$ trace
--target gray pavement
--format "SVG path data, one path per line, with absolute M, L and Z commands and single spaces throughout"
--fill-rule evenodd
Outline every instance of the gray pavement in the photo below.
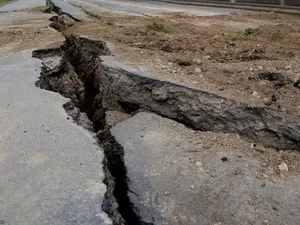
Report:
M 96 7 L 100 7 L 102 10 L 106 10 L 118 13 L 127 14 L 147 14 L 145 15 L 158 14 L 164 12 L 183 12 L 188 13 L 205 16 L 219 15 L 228 14 L 240 11 L 240 10 L 211 7 L 198 6 L 180 5 L 176 4 L 159 2 L 147 1 L 138 1 L 128 0 L 124 1 L 116 0 L 83 0 L 85 1 L 79 0 L 65 0 L 68 2 L 86 2 L 92 4 Z
M 92 134 L 75 124 L 62 107 L 68 100 L 58 94 L 39 89 L 34 84 L 40 75 L 41 61 L 32 58 L 31 50 L 22 51 L 17 53 L 11 53 L 8 48 L 0 48 L 0 132 L 0 224 L 11 225 L 39 225 L 43 224 L 56 225 L 104 225 L 113 224 L 106 214 L 102 210 L 102 201 L 107 187 L 103 184 L 104 174 L 102 166 L 103 156 L 103 151 L 97 144 Z M 1 23 L 1 29 L 11 22 L 20 19 L 29 19 L 36 18 L 43 23 L 48 20 L 46 14 L 34 14 L 19 12 L 0 13 L 4 20 Z M 2 11 L 13 10 L 44 5 L 45 0 L 34 0 L 28 1 L 22 0 L 3 6 Z
M 41 20 L 45 19 L 49 19 L 51 15 L 47 14 L 34 14 L 23 11 L 12 11 L 14 12 L 7 11 L 9 12 L 4 12 L 0 13 L 0 25 L 4 25 L 6 27 L 11 24 L 14 25 L 14 22 L 18 21 L 36 19 L 41 19 Z M 24 27 L 27 24 L 23 24 Z
M 0 12 L 7 11 L 21 10 L 27 8 L 39 7 L 47 5 L 45 0 L 16 0 L 18 1 L 14 1 L 11 3 L 6 4 L 0 7 Z
M 68 3 L 67 1 L 63 0 L 52 0 L 52 4 L 53 2 L 57 7 L 61 8 L 62 11 L 70 15 L 71 15 L 77 19 L 82 20 L 88 20 L 89 18 L 89 17 L 83 10 Z
M 254 152 L 250 152 L 250 143 L 242 140 L 237 136 L 232 134 L 220 134 L 208 132 L 195 132 L 176 122 L 159 116 L 155 114 L 142 112 L 112 128 L 111 133 L 124 150 L 124 161 L 127 171 L 129 194 L 130 200 L 133 204 L 133 208 L 146 224 L 165 225 L 278 225 L 299 224 L 300 214 L 300 179 L 299 175 L 284 179 L 275 174 L 271 167 L 263 166 L 260 158 L 252 156 Z
M 102 168 L 103 152 L 96 143 L 91 134 L 71 121 L 67 119 L 67 115 L 62 106 L 68 100 L 55 93 L 44 91 L 38 88 L 34 84 L 40 72 L 41 63 L 37 60 L 31 58 L 31 51 L 11 55 L 0 59 L 0 75 L 1 79 L 0 96 L 0 124 L 1 128 L 0 141 L 0 220 L 10 225 L 44 224 L 95 225 L 112 224 L 106 214 L 102 212 L 101 205 L 106 188 L 102 181 L 104 177 Z

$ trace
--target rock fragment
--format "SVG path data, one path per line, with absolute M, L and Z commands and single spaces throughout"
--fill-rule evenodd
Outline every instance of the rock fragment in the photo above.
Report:
M 283 162 L 279 165 L 278 166 L 278 170 L 279 168 L 280 172 L 288 172 L 288 167 L 286 163 L 284 162 Z
M 261 72 L 263 73 L 259 73 L 258 75 L 261 80 L 267 80 L 273 82 L 275 86 L 283 86 L 284 84 L 284 77 L 282 73 L 276 72 Z

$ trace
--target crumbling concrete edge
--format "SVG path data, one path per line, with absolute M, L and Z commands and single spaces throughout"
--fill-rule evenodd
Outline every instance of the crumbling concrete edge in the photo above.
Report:
M 277 149 L 300 149 L 300 121 L 293 121 L 286 118 L 277 111 L 266 107 L 252 106 L 248 104 L 228 99 L 212 93 L 163 80 L 130 68 L 114 61 L 113 57 L 102 57 L 103 61 L 97 72 L 99 81 L 101 83 L 100 90 L 104 97 L 114 98 L 117 102 L 134 105 L 137 108 L 149 110 L 163 116 L 180 122 L 197 130 L 228 133 L 237 133 L 253 142 L 260 143 L 267 147 L 273 147 Z

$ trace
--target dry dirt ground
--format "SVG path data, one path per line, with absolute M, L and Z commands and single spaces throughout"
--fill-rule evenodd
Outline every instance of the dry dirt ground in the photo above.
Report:
M 62 35 L 53 29 L 49 27 L 49 18 L 54 15 L 42 13 L 48 7 L 40 7 L 38 8 L 27 9 L 19 11 L 6 13 L 1 13 L 1 16 L 6 16 L 14 18 L 6 22 L 5 20 L 0 22 L 0 42 L 1 54 L 4 54 L 22 51 L 22 50 L 38 48 L 43 48 L 52 43 L 56 41 L 58 46 L 62 43 L 64 39 Z
M 119 15 L 93 10 L 93 14 L 102 17 L 92 22 L 83 22 L 75 24 L 63 32 L 67 35 L 74 33 L 105 40 L 109 43 L 113 53 L 118 59 L 128 64 L 170 80 L 207 90 L 235 100 L 247 102 L 257 105 L 262 105 L 277 109 L 283 113 L 293 117 L 298 117 L 300 110 L 298 98 L 300 92 L 299 88 L 293 86 L 293 80 L 300 71 L 299 55 L 300 49 L 300 16 L 271 13 L 251 13 L 204 17 L 192 15 L 174 13 L 155 16 L 141 16 Z M 285 80 L 278 86 L 276 82 L 258 78 L 260 72 L 281 72 Z

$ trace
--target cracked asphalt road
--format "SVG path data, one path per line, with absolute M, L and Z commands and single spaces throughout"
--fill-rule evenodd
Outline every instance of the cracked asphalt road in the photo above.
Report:
M 43 40 L 36 41 L 35 46 L 27 45 L 26 35 L 20 32 L 19 38 L 23 42 L 9 43 L 0 49 L 1 53 L 0 60 L 0 191 L 0 223 L 7 225 L 36 225 L 40 224 L 87 225 L 100 224 L 105 225 L 113 224 L 101 207 L 106 187 L 103 183 L 104 175 L 102 166 L 103 152 L 96 142 L 91 133 L 76 125 L 61 106 L 69 100 L 58 94 L 39 89 L 34 84 L 40 74 L 41 62 L 32 58 L 32 49 L 43 43 Z M 49 16 L 35 12 L 11 12 L 26 8 L 44 6 L 46 1 L 42 0 L 20 1 L 5 5 L 1 9 L 0 18 L 5 18 L 1 23 L 0 31 L 11 32 L 22 30 L 45 32 L 54 33 L 52 29 L 43 25 L 48 23 Z M 53 35 L 57 38 L 45 39 L 44 44 L 48 45 L 62 39 L 59 35 Z M 24 50 L 16 52 L 11 50 L 15 44 L 20 45 Z M 24 27 L 23 20 L 29 20 Z

